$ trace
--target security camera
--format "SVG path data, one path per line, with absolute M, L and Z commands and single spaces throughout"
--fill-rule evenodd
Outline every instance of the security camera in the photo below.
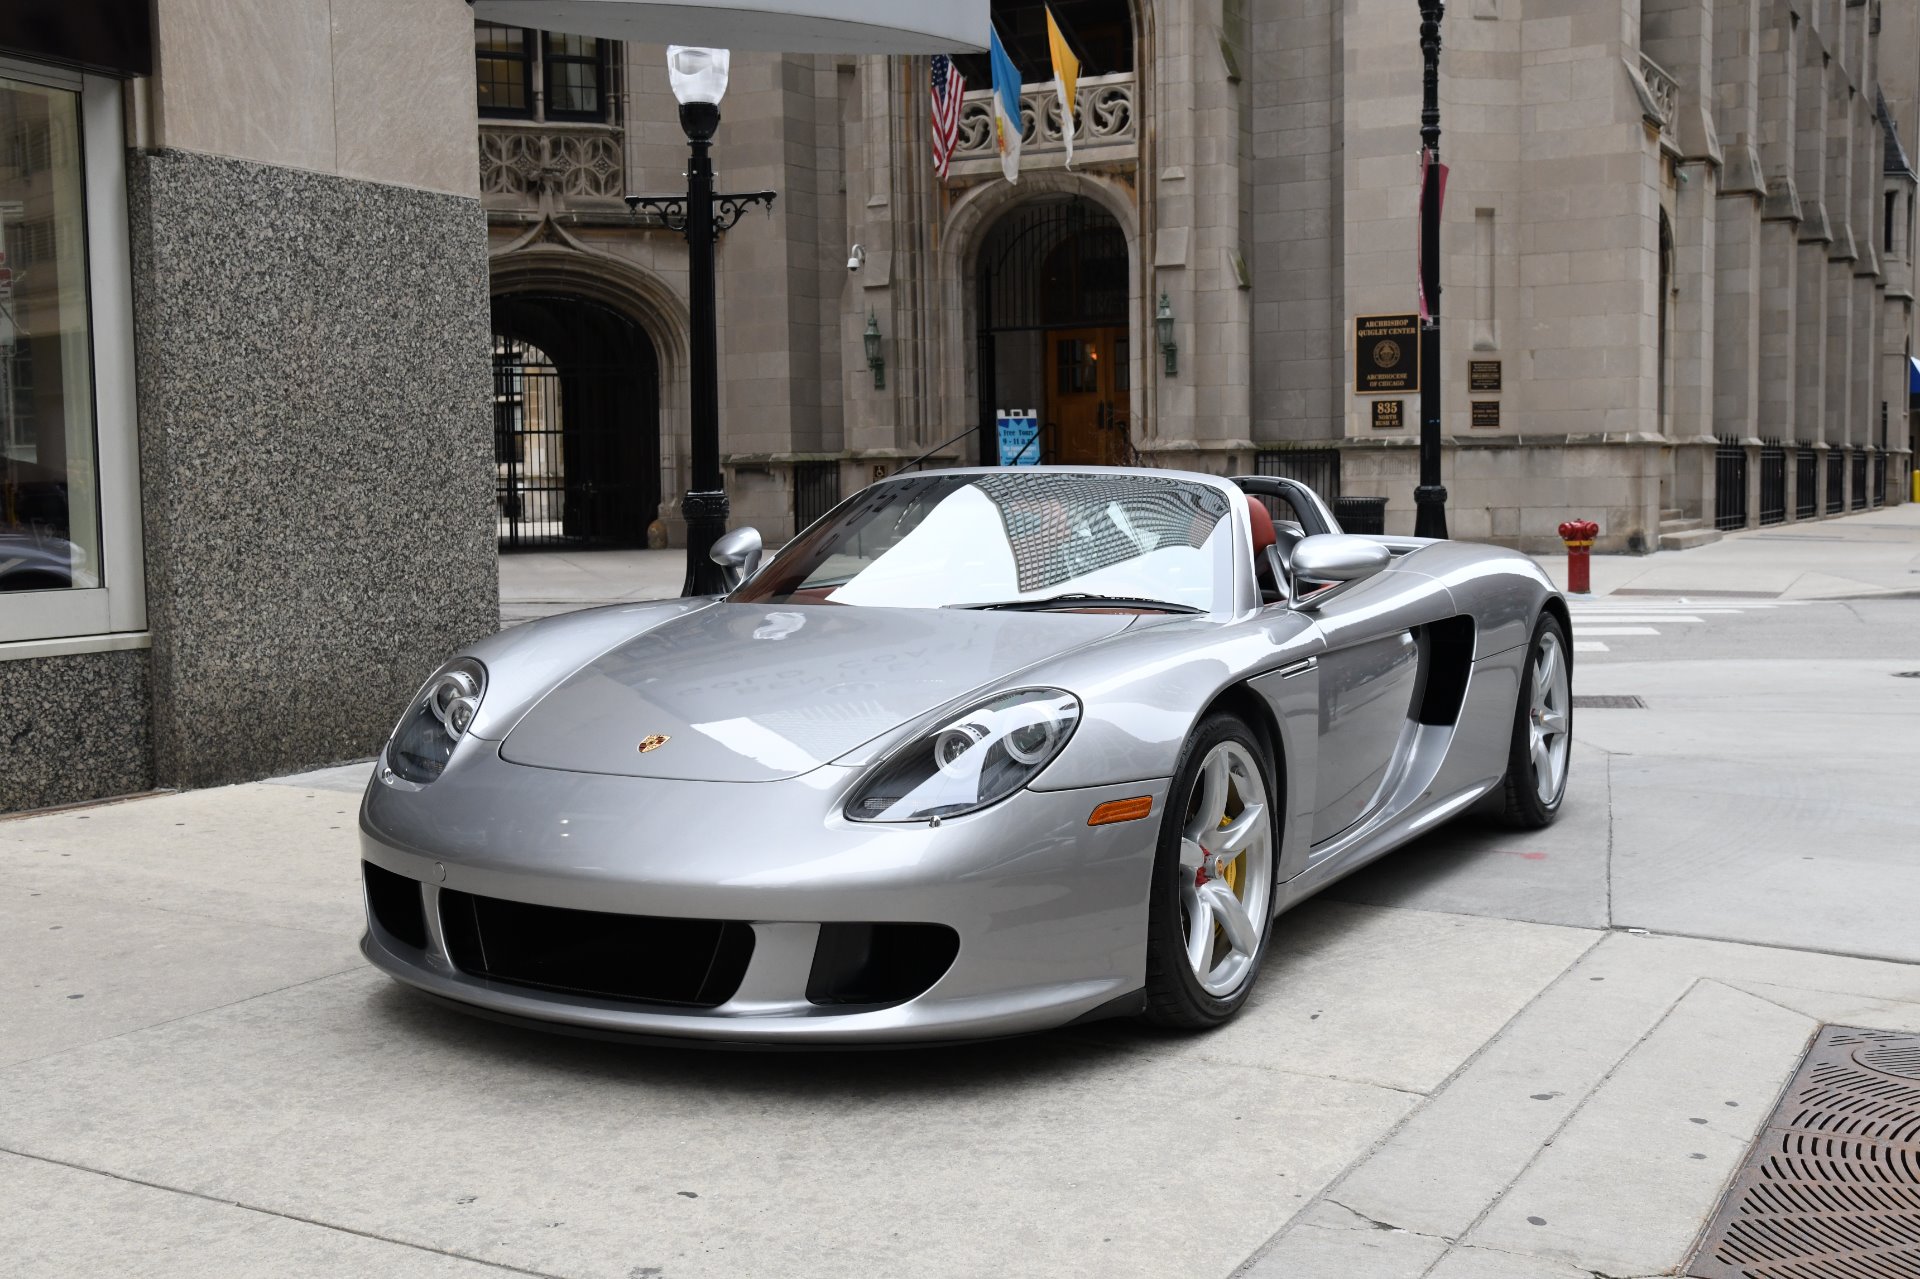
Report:
M 866 259 L 866 252 L 863 246 L 857 243 L 852 246 L 850 255 L 847 261 L 847 269 L 851 272 L 856 272 L 860 270 Z

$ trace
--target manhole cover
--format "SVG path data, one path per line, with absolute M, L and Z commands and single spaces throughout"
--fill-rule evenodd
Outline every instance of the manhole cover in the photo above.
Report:
M 1573 709 L 1645 709 L 1647 705 L 1639 695 L 1575 695 L 1572 699 Z
M 1920 1036 L 1832 1026 L 1823 1028 L 1734 1181 L 1686 1275 L 1698 1279 L 1879 1279 L 1920 1274 Z

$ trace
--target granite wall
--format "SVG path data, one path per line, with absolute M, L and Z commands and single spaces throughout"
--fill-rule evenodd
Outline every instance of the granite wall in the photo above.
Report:
M 150 756 L 148 652 L 134 650 L 0 661 L 0 812 L 48 806 L 146 790 L 153 786 Z
M 176 150 L 128 156 L 151 665 L 153 779 L 162 786 L 199 786 L 270 775 L 374 753 L 416 686 L 450 651 L 498 628 L 485 219 L 476 199 Z

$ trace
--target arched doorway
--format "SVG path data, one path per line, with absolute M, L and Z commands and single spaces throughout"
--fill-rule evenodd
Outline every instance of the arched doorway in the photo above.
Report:
M 1040 415 L 1039 460 L 1051 464 L 1120 464 L 1132 457 L 1129 316 L 1130 277 L 1126 235 L 1115 218 L 1090 199 L 1068 197 L 1023 203 L 1008 212 L 986 233 L 978 259 L 977 345 L 982 458 L 991 461 L 999 455 L 996 421 L 1002 411 L 1034 411 Z
M 597 302 L 554 294 L 524 293 L 493 298 L 494 412 L 501 549 L 644 546 L 659 505 L 659 371 L 654 345 L 636 322 Z

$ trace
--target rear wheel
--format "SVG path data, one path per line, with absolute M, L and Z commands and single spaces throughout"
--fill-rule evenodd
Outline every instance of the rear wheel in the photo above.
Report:
M 1164 809 L 1149 906 L 1146 1019 L 1161 1025 L 1193 1029 L 1212 1027 L 1229 1019 L 1245 1001 L 1258 974 L 1270 934 L 1275 879 L 1274 792 L 1260 738 L 1237 716 L 1210 715 L 1184 748 Z
M 1572 715 L 1570 656 L 1563 626 L 1551 613 L 1543 613 L 1536 625 L 1520 689 L 1504 787 L 1504 818 L 1509 825 L 1527 829 L 1542 828 L 1556 819 L 1564 797 L 1570 763 Z

